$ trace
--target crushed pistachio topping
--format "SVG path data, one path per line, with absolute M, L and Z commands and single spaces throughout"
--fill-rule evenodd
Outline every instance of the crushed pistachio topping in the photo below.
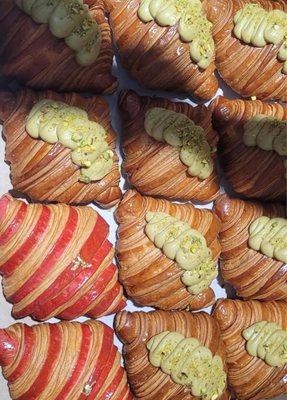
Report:
M 265 216 L 261 216 L 253 221 L 249 227 L 249 238 L 248 243 L 250 247 L 254 250 L 259 251 L 268 257 L 273 258 L 284 263 L 287 263 L 287 219 L 283 218 L 270 218 Z
M 268 44 L 281 45 L 277 56 L 278 60 L 283 61 L 282 73 L 287 74 L 287 13 L 283 11 L 279 10 L 266 11 L 263 7 L 257 4 L 249 3 L 239 10 L 237 12 L 234 17 L 234 28 L 233 32 L 236 37 L 246 43 L 258 47 L 263 47 Z
M 88 5 L 84 4 L 82 0 L 15 0 L 17 6 L 25 12 L 30 15 L 33 20 L 37 23 L 47 23 L 52 34 L 58 38 L 62 38 L 71 49 L 75 51 L 75 58 L 78 64 L 84 67 L 93 64 L 97 59 L 101 49 L 102 37 L 100 27 L 90 14 Z
M 246 341 L 246 349 L 250 356 L 257 357 L 263 360 L 267 364 L 272 367 L 284 367 L 287 363 L 287 331 L 278 325 L 277 323 L 265 321 L 260 321 L 250 326 L 242 332 L 242 335 Z
M 287 156 L 287 120 L 279 120 L 278 118 L 261 114 L 259 114 L 252 117 L 244 126 L 244 130 L 243 141 L 246 146 L 257 146 L 264 150 L 269 151 L 275 150 L 280 156 Z
M 172 26 L 177 24 L 179 35 L 182 41 L 190 43 L 190 55 L 192 60 L 202 69 L 208 68 L 214 58 L 215 48 L 212 33 L 212 23 L 208 20 L 204 11 L 200 0 L 141 0 L 138 11 L 138 15 L 141 20 L 146 23 L 154 20 L 159 26 Z
M 67 148 L 71 149 L 70 155 L 73 163 L 80 167 L 80 181 L 86 183 L 100 180 L 108 174 L 112 168 L 114 153 L 109 147 L 106 137 L 106 133 L 103 127 L 99 124 L 89 120 L 87 112 L 79 108 L 71 106 L 63 102 L 48 99 L 44 99 L 35 104 L 30 112 L 26 122 L 26 130 L 30 136 L 36 139 L 39 138 L 51 144 L 59 142 Z
M 144 124 L 146 132 L 156 140 L 168 143 L 170 145 L 178 149 L 180 159 L 188 168 L 188 173 L 193 176 L 197 176 L 198 178 L 203 180 L 209 177 L 213 171 L 213 162 L 211 154 L 213 151 L 207 140 L 202 127 L 194 124 L 194 122 L 183 114 L 179 113 L 163 108 L 153 107 L 146 112 Z
M 149 361 L 155 367 L 160 368 L 164 373 L 169 374 L 174 382 L 181 385 L 185 385 L 190 389 L 193 396 L 197 396 L 204 400 L 216 400 L 222 395 L 226 386 L 227 378 L 221 357 L 217 355 L 214 356 L 208 347 L 204 346 L 195 338 L 190 337 L 186 339 L 181 333 L 166 331 L 152 337 L 147 343 L 147 348 L 149 352 Z
M 207 246 L 204 236 L 198 231 L 192 228 L 185 222 L 168 214 L 160 212 L 147 212 L 146 217 L 147 223 L 145 227 L 145 233 L 150 240 L 155 244 L 155 246 L 162 250 L 166 257 L 176 261 L 180 268 L 184 270 L 181 279 L 186 286 L 188 291 L 193 295 L 200 293 L 208 288 L 217 275 L 217 270 L 216 265 L 212 259 L 212 252 Z
M 90 263 L 85 262 L 81 257 L 79 254 L 72 262 L 73 266 L 72 266 L 71 270 L 76 270 L 80 268 L 84 268 L 84 269 L 93 267 L 92 266 L 92 264 Z

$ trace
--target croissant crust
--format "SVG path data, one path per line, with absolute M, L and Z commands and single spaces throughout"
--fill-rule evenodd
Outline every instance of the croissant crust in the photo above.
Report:
M 89 7 L 90 14 L 100 26 L 102 38 L 101 50 L 96 62 L 87 67 L 82 67 L 76 62 L 73 51 L 65 44 L 64 40 L 56 38 L 50 32 L 47 24 L 37 24 L 26 14 L 18 8 L 14 1 L 8 0 L 0 0 L 0 35 L 2 39 L 0 45 L 1 71 L 4 76 L 17 80 L 33 88 L 46 89 L 53 89 L 63 91 L 92 91 L 96 93 L 112 93 L 117 87 L 116 79 L 111 73 L 114 53 L 111 36 L 111 30 L 105 15 L 107 10 L 103 0 L 84 0 Z
M 10 164 L 12 184 L 15 189 L 26 194 L 35 201 L 54 201 L 79 204 L 95 201 L 105 209 L 116 204 L 122 195 L 119 186 L 120 175 L 118 164 L 118 158 L 115 151 L 116 141 L 116 135 L 111 126 L 110 121 L 109 107 L 102 97 L 97 96 L 86 98 L 74 93 L 66 94 L 59 94 L 50 91 L 40 92 L 35 92 L 27 90 L 22 90 L 14 97 L 10 92 L 0 91 L 0 117 L 4 122 L 3 130 L 6 141 L 6 161 Z M 69 104 L 86 110 L 90 119 L 102 125 L 106 131 L 108 145 L 114 152 L 114 161 L 112 169 L 102 180 L 88 184 L 79 182 L 80 168 L 71 161 L 70 150 L 64 147 L 59 143 L 52 145 L 40 139 L 34 139 L 28 135 L 25 129 L 25 121 L 34 104 L 43 98 L 47 98 L 65 102 Z

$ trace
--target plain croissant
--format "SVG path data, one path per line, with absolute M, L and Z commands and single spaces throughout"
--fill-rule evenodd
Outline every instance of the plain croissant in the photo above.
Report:
M 61 400 L 65 399 L 74 400 L 94 400 L 98 399 L 125 400 L 132 400 L 127 383 L 126 373 L 120 364 L 120 354 L 117 348 L 113 343 L 113 333 L 112 329 L 100 322 L 90 320 L 83 323 L 75 322 L 62 322 L 55 324 L 40 324 L 32 326 L 18 323 L 10 326 L 6 329 L 0 329 L 0 364 L 3 370 L 3 375 L 7 379 L 10 392 L 11 399 L 34 400 Z
M 65 41 L 56 37 L 50 32 L 47 24 L 35 23 L 31 17 L 18 8 L 14 0 L 0 0 L 0 41 L 1 73 L 8 78 L 16 79 L 30 87 L 42 89 L 51 89 L 63 91 L 92 91 L 98 93 L 112 93 L 117 87 L 116 79 L 111 72 L 114 53 L 111 37 L 111 30 L 105 15 L 107 9 L 103 0 L 85 0 L 84 3 L 89 6 L 89 12 L 91 16 L 99 25 L 102 39 L 100 52 L 96 60 L 93 64 L 84 67 L 78 64 L 74 56 L 74 51 L 68 47 Z
M 10 164 L 12 183 L 15 189 L 26 194 L 35 201 L 54 201 L 77 204 L 95 201 L 105 208 L 110 207 L 117 203 L 122 195 L 119 186 L 120 177 L 117 153 L 113 151 L 113 165 L 111 171 L 101 180 L 89 183 L 79 182 L 80 172 L 79 166 L 73 163 L 70 156 L 70 150 L 58 143 L 50 144 L 40 139 L 35 139 L 28 135 L 25 126 L 26 120 L 34 104 L 43 99 L 51 99 L 64 102 L 70 105 L 86 110 L 90 119 L 99 123 L 106 130 L 108 146 L 115 151 L 116 140 L 116 135 L 110 124 L 109 108 L 104 99 L 98 96 L 85 98 L 77 94 L 57 94 L 53 92 L 35 92 L 28 90 L 18 91 L 15 96 L 10 92 L 0 91 L 0 119 L 4 121 L 3 130 L 6 141 L 6 161 Z
M 29 315 L 38 320 L 46 320 L 53 317 L 72 319 L 85 315 L 95 318 L 116 312 L 126 306 L 122 288 L 118 281 L 118 272 L 113 262 L 114 250 L 111 243 L 107 239 L 109 227 L 103 218 L 90 207 L 73 207 L 63 204 L 53 205 L 27 204 L 22 201 L 16 200 L 9 195 L 5 195 L 0 200 L 0 272 L 3 277 L 3 289 L 7 300 L 13 304 L 13 317 L 20 318 Z

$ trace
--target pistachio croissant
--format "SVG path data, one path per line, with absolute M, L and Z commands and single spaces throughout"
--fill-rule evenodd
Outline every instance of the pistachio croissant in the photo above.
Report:
M 142 306 L 153 306 L 160 309 L 183 309 L 198 310 L 214 303 L 214 293 L 210 286 L 211 282 L 217 275 L 216 263 L 220 253 L 220 247 L 217 237 L 220 227 L 220 221 L 211 210 L 199 209 L 190 204 L 185 205 L 175 204 L 165 200 L 142 196 L 134 190 L 129 190 L 125 195 L 116 212 L 116 218 L 119 224 L 117 248 L 117 254 L 120 265 L 120 279 L 130 297 L 138 304 Z M 160 233 L 164 229 L 164 234 Z
M 287 394 L 287 384 L 286 380 L 287 366 L 287 353 L 282 346 L 287 340 L 287 305 L 283 302 L 272 302 L 244 301 L 226 299 L 219 300 L 214 311 L 213 315 L 218 321 L 224 343 L 227 349 L 228 381 L 235 394 L 236 399 L 241 400 L 261 400 Z M 268 353 L 270 348 L 273 358 L 276 356 L 283 360 L 283 366 L 279 367 L 272 367 L 265 361 L 259 357 L 258 353 Z M 253 329 L 253 336 L 250 336 L 250 329 Z M 274 343 L 275 335 L 277 335 L 277 342 Z M 272 330 L 273 325 L 277 331 Z
M 218 81 L 214 73 L 215 68 L 213 51 L 214 47 L 210 23 L 205 17 L 206 0 L 202 3 L 203 12 L 197 10 L 201 2 L 196 2 L 196 6 L 189 14 L 186 2 L 179 5 L 184 14 L 181 21 L 198 21 L 195 33 L 197 38 L 207 25 L 209 30 L 206 34 L 209 38 L 208 43 L 196 43 L 198 53 L 206 49 L 208 53 L 208 63 L 203 68 L 195 63 L 201 59 L 201 54 L 197 54 L 198 58 L 191 59 L 189 38 L 181 37 L 178 31 L 178 21 L 179 17 L 176 10 L 171 10 L 171 21 L 157 21 L 156 15 L 154 20 L 152 15 L 144 22 L 145 17 L 141 17 L 140 7 L 160 7 L 165 8 L 165 2 L 152 1 L 140 0 L 106 0 L 109 11 L 109 18 L 113 31 L 115 42 L 119 50 L 123 66 L 143 85 L 152 89 L 163 89 L 173 91 L 182 91 L 202 100 L 209 100 L 216 94 L 218 87 Z M 195 12 L 197 17 L 192 16 Z
M 201 202 L 213 201 L 219 194 L 219 182 L 215 165 L 216 155 L 217 135 L 211 124 L 211 111 L 204 106 L 193 107 L 185 103 L 173 102 L 165 99 L 146 97 L 141 97 L 132 91 L 128 91 L 122 95 L 120 102 L 120 109 L 122 113 L 124 123 L 123 128 L 123 150 L 125 155 L 124 168 L 130 183 L 142 193 L 154 196 L 163 196 L 170 199 L 190 200 L 194 199 Z M 190 172 L 190 168 L 186 163 L 178 146 L 169 145 L 181 135 L 190 134 L 187 150 L 188 159 L 193 162 L 187 162 L 190 165 L 202 160 L 203 170 L 209 160 L 209 170 L 205 175 L 201 176 L 195 168 Z M 161 129 L 164 135 L 169 131 L 169 143 L 162 138 L 154 139 Z M 195 128 L 200 132 L 196 142 L 194 133 Z M 152 113 L 158 110 L 158 114 L 152 117 Z M 150 124 L 152 132 L 146 130 Z M 208 148 L 203 151 L 203 144 Z M 202 150 L 202 158 L 198 157 Z M 177 124 L 173 121 L 177 118 Z
M 43 92 L 33 92 L 29 90 L 18 91 L 15 96 L 11 92 L 0 91 L 0 118 L 4 121 L 3 130 L 6 141 L 6 161 L 10 164 L 12 184 L 15 189 L 26 194 L 32 199 L 40 201 L 55 201 L 67 203 L 86 203 L 94 201 L 105 208 L 110 207 L 117 203 L 122 195 L 119 186 L 120 175 L 117 155 L 115 151 L 116 136 L 111 126 L 108 106 L 102 97 L 84 98 L 77 94 L 58 94 L 49 91 Z M 85 167 L 91 165 L 88 157 L 97 154 L 101 144 L 105 144 L 105 151 L 98 160 L 106 161 L 103 157 L 107 152 L 109 168 L 103 174 L 90 179 L 83 179 L 82 173 L 91 169 Z M 95 167 L 94 173 L 98 171 L 96 162 Z M 93 145 L 93 139 L 98 139 Z
M 136 399 L 151 400 L 165 399 L 182 400 L 208 399 L 212 392 L 213 399 L 228 400 L 229 395 L 224 383 L 226 374 L 225 359 L 225 349 L 221 340 L 219 328 L 215 319 L 203 312 L 193 314 L 185 311 L 172 311 L 135 312 L 133 313 L 124 311 L 117 314 L 115 321 L 115 331 L 124 345 L 124 358 L 129 382 Z M 171 349 L 175 343 L 174 338 L 179 337 L 192 352 L 190 345 L 194 347 L 200 346 L 200 353 L 188 355 L 179 345 L 177 356 L 180 360 L 186 356 L 184 365 L 189 366 L 185 371 L 182 377 L 191 377 L 192 383 L 187 385 L 174 382 L 175 376 L 169 374 L 178 367 L 175 359 L 172 363 L 170 372 L 165 372 L 160 368 L 154 365 L 155 360 L 163 360 L 171 354 Z M 214 378 L 222 377 L 220 392 L 214 393 L 218 387 L 219 380 L 214 380 L 211 392 L 209 385 L 210 381 L 206 378 L 210 376 L 207 368 L 212 369 L 208 362 L 204 364 L 200 354 L 219 360 L 221 364 Z M 171 341 L 154 352 L 152 343 L 157 342 L 159 337 L 163 338 L 170 331 Z M 199 380 L 192 378 L 194 372 L 198 367 L 201 371 Z M 194 395 L 195 386 L 201 385 L 201 394 Z M 197 361 L 202 362 L 199 366 Z M 183 367 L 176 370 L 181 371 Z
M 32 326 L 18 323 L 4 329 L 0 329 L 0 364 L 3 370 L 3 375 L 7 379 L 10 392 L 11 399 L 36 400 L 44 399 L 55 400 L 67 399 L 72 400 L 97 399 L 132 400 L 127 383 L 126 373 L 120 364 L 120 355 L 117 348 L 113 343 L 113 330 L 101 322 L 89 320 L 83 323 L 75 322 L 62 322 L 55 324 L 40 324 Z
M 235 91 L 244 97 L 256 96 L 260 99 L 273 99 L 286 101 L 287 72 L 286 63 L 287 58 L 286 51 L 286 33 L 287 5 L 285 0 L 257 0 L 256 2 L 247 0 L 212 0 L 207 3 L 207 12 L 212 23 L 216 52 L 216 67 L 224 81 Z M 282 30 L 282 36 L 274 40 L 276 30 Z M 244 20 L 239 20 L 241 11 L 245 10 Z M 278 17 L 278 11 L 272 15 L 271 10 L 281 10 Z M 235 26 L 238 20 L 238 27 Z M 271 30 L 275 26 L 274 31 Z
M 287 254 L 287 244 L 286 240 L 287 234 L 287 220 L 285 219 L 285 227 L 280 227 L 279 223 L 286 217 L 284 206 L 275 203 L 267 204 L 262 204 L 255 202 L 249 202 L 237 199 L 230 199 L 227 195 L 223 195 L 216 202 L 215 211 L 222 222 L 221 230 L 219 236 L 220 242 L 222 249 L 222 259 L 221 270 L 224 280 L 232 285 L 236 288 L 237 294 L 245 299 L 272 300 L 287 300 L 287 276 L 286 263 L 279 260 L 270 254 L 267 257 L 256 244 L 254 248 L 254 240 L 251 241 L 252 232 L 251 227 L 258 223 L 259 219 L 263 216 L 271 218 L 269 228 L 264 231 L 255 227 L 255 231 L 258 235 L 260 240 L 267 239 L 267 244 L 269 248 L 273 243 L 273 247 L 277 245 Z M 277 227 L 280 229 L 279 233 Z
M 282 202 L 286 202 L 286 160 L 287 150 L 286 146 L 287 140 L 287 110 L 279 103 L 265 103 L 260 101 L 230 100 L 219 96 L 213 103 L 213 122 L 220 136 L 219 145 L 221 149 L 221 158 L 223 170 L 227 180 L 235 191 L 248 197 Z
M 98 93 L 112 93 L 116 87 L 116 79 L 111 75 L 112 62 L 114 54 L 111 37 L 111 30 L 105 16 L 106 8 L 103 0 L 68 0 L 19 0 L 15 1 L 9 0 L 1 0 L 0 5 L 0 41 L 1 73 L 8 78 L 15 78 L 20 82 L 34 88 L 59 90 L 64 91 L 92 91 Z
M 0 272 L 3 277 L 3 288 L 6 299 L 13 304 L 13 316 L 18 319 L 29 315 L 38 320 L 46 320 L 53 317 L 68 319 L 73 319 L 83 315 L 94 317 L 111 314 L 123 308 L 125 304 L 122 288 L 118 281 L 118 273 L 113 261 L 114 250 L 107 238 L 109 231 L 109 226 L 101 216 L 90 207 L 73 207 L 63 204 L 53 205 L 27 204 L 22 201 L 16 200 L 9 195 L 5 195 L 0 200 Z

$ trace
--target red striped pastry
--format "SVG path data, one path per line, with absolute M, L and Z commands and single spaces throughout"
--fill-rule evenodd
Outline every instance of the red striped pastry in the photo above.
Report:
M 286 171 L 284 163 L 285 157 L 280 155 L 274 151 L 266 151 L 257 146 L 248 147 L 243 143 L 244 126 L 252 117 L 259 114 L 269 116 L 273 116 L 280 120 L 287 120 L 287 111 L 285 107 L 279 103 L 265 103 L 260 101 L 230 100 L 219 96 L 213 103 L 213 120 L 220 137 L 219 144 L 221 151 L 221 158 L 223 170 L 227 180 L 235 191 L 248 197 L 277 201 L 286 202 L 286 180 L 285 175 Z
M 249 202 L 237 199 L 231 199 L 226 195 L 222 195 L 216 202 L 215 211 L 222 222 L 219 238 L 222 249 L 222 258 L 221 271 L 224 280 L 232 285 L 236 288 L 237 294 L 245 299 L 272 300 L 283 300 L 287 301 L 287 273 L 286 264 L 273 258 L 267 257 L 259 251 L 254 250 L 248 245 L 249 235 L 249 226 L 255 219 L 263 215 L 269 217 L 286 217 L 286 212 L 284 206 L 275 203 L 267 204 L 262 204 L 254 202 Z
M 181 333 L 186 338 L 197 338 L 201 344 L 209 348 L 213 354 L 221 357 L 226 372 L 225 360 L 226 359 L 224 346 L 220 336 L 220 331 L 217 321 L 209 315 L 203 312 L 197 313 L 192 313 L 184 311 L 169 311 L 137 312 L 132 313 L 124 311 L 117 314 L 115 321 L 115 331 L 124 345 L 123 351 L 128 378 L 129 383 L 136 399 L 145 400 L 197 400 L 206 398 L 199 396 L 193 396 L 191 392 L 192 387 L 175 383 L 170 376 L 154 366 L 150 363 L 147 343 L 153 336 L 166 331 Z M 215 397 L 216 400 L 228 400 L 230 397 L 227 389 L 225 389 L 220 397 Z
M 107 239 L 109 227 L 105 220 L 90 207 L 73 207 L 63 204 L 53 205 L 27 204 L 6 195 L 0 199 L 0 272 L 3 277 L 3 288 L 6 299 L 13 304 L 13 316 L 18 319 L 29 315 L 38 320 L 46 320 L 53 317 L 65 319 L 75 319 L 84 314 L 94 318 L 117 312 L 125 306 L 122 288 L 118 281 L 118 272 L 113 262 L 114 250 L 111 243 Z
M 52 89 L 62 91 L 92 91 L 96 93 L 112 93 L 117 87 L 116 79 L 111 72 L 114 53 L 111 36 L 111 30 L 105 15 L 107 10 L 103 0 L 85 0 L 84 3 L 88 5 L 91 17 L 96 21 L 100 28 L 102 40 L 100 52 L 95 62 L 90 65 L 84 67 L 78 64 L 75 58 L 74 51 L 68 47 L 64 40 L 56 37 L 51 33 L 47 24 L 38 24 L 18 7 L 13 0 L 0 0 L 0 34 L 1 40 L 0 44 L 1 72 L 4 76 L 14 79 L 30 87 L 44 89 Z
M 204 209 L 199 209 L 190 204 L 175 204 L 165 200 L 142 196 L 134 190 L 129 190 L 125 195 L 116 212 L 116 218 L 119 225 L 117 247 L 117 255 L 120 265 L 120 280 L 123 284 L 128 294 L 139 306 L 151 306 L 166 310 L 181 309 L 197 310 L 213 304 L 215 300 L 212 288 L 208 287 L 197 294 L 191 294 L 181 279 L 184 271 L 174 260 L 168 258 L 148 237 L 145 232 L 146 222 L 146 213 L 152 211 L 167 213 L 187 223 L 194 229 L 199 231 L 205 238 L 208 246 L 212 253 L 212 260 L 216 262 L 220 254 L 220 246 L 217 236 L 220 229 L 220 221 L 212 211 Z
M 152 21 L 147 23 L 142 22 L 137 13 L 140 5 L 140 0 L 106 0 L 110 13 L 109 18 L 113 33 L 115 42 L 119 50 L 123 66 L 143 85 L 152 89 L 161 89 L 173 91 L 183 91 L 194 97 L 204 100 L 211 99 L 216 93 L 218 89 L 218 80 L 214 73 L 216 67 L 213 60 L 206 70 L 202 70 L 191 60 L 189 47 L 189 43 L 184 43 L 179 36 L 176 25 L 165 27 L 159 26 L 156 22 Z M 203 6 L 205 9 L 208 2 L 204 1 Z
M 157 141 L 146 132 L 144 127 L 145 115 L 148 110 L 154 107 L 160 107 L 180 113 L 191 119 L 197 125 L 201 126 L 204 130 L 208 142 L 211 147 L 216 149 L 218 137 L 211 123 L 211 111 L 204 106 L 193 107 L 188 104 L 180 102 L 172 102 L 166 99 L 146 97 L 141 97 L 132 91 L 128 91 L 122 95 L 120 102 L 120 109 L 122 112 L 124 122 L 123 129 L 123 149 L 125 156 L 124 169 L 131 184 L 138 190 L 144 194 L 155 196 L 162 196 L 169 199 L 178 199 L 186 201 L 193 199 L 202 202 L 208 202 L 214 200 L 219 194 L 219 182 L 215 166 L 216 152 L 212 152 L 212 160 L 214 163 L 214 170 L 208 178 L 202 180 L 196 176 L 192 176 L 187 172 L 188 168 L 181 160 L 177 149 L 166 143 Z
M 83 323 L 73 322 L 62 322 L 55 324 L 39 324 L 31 327 L 24 324 L 15 324 L 6 329 L 0 329 L 0 364 L 3 370 L 3 375 L 7 379 L 10 392 L 11 400 L 38 400 L 42 399 L 49 400 L 98 400 L 102 399 L 121 400 L 132 400 L 127 383 L 126 373 L 120 364 L 120 354 L 117 348 L 113 343 L 113 330 L 101 322 L 89 320 Z
M 234 393 L 234 398 L 241 400 L 260 400 L 272 398 L 273 399 L 281 395 L 280 399 L 286 399 L 287 391 L 287 383 L 286 379 L 287 371 L 287 363 L 282 367 L 275 367 L 269 366 L 263 359 L 249 355 L 246 347 L 247 343 L 242 334 L 244 330 L 254 324 L 262 321 L 273 322 L 286 331 L 287 329 L 287 303 L 279 302 L 241 301 L 237 300 L 223 299 L 219 300 L 214 311 L 213 315 L 217 320 L 219 324 L 223 341 L 227 349 L 226 355 L 227 359 L 228 377 L 229 384 Z
M 283 63 L 277 59 L 277 56 L 280 45 L 269 44 L 263 47 L 256 47 L 243 42 L 236 37 L 233 32 L 234 26 L 234 16 L 238 10 L 243 8 L 246 4 L 255 3 L 260 5 L 266 10 L 278 9 L 287 12 L 287 5 L 285 0 L 217 0 L 207 1 L 208 16 L 213 23 L 213 31 L 216 48 L 216 66 L 218 71 L 224 80 L 231 88 L 244 97 L 256 96 L 261 99 L 287 100 L 287 75 L 282 73 Z
M 110 123 L 109 107 L 102 97 L 97 97 L 84 98 L 77 94 L 58 94 L 50 91 L 42 92 L 35 92 L 27 90 L 17 92 L 15 96 L 11 93 L 4 91 L 0 92 L 0 119 L 4 121 L 3 129 L 6 142 L 6 161 L 10 164 L 12 184 L 15 189 L 26 194 L 31 198 L 38 201 L 56 201 L 66 203 L 86 203 L 94 201 L 106 208 L 115 205 L 121 197 L 121 191 L 119 187 L 120 174 L 117 155 L 115 151 L 116 135 Z M 72 162 L 70 154 L 71 150 L 63 146 L 58 142 L 54 144 L 50 144 L 41 139 L 35 139 L 28 135 L 25 126 L 27 118 L 33 106 L 40 100 L 45 98 L 63 102 L 87 111 L 89 119 L 102 125 L 106 132 L 108 145 L 113 152 L 113 165 L 111 171 L 101 180 L 88 183 L 80 182 L 80 167 Z

